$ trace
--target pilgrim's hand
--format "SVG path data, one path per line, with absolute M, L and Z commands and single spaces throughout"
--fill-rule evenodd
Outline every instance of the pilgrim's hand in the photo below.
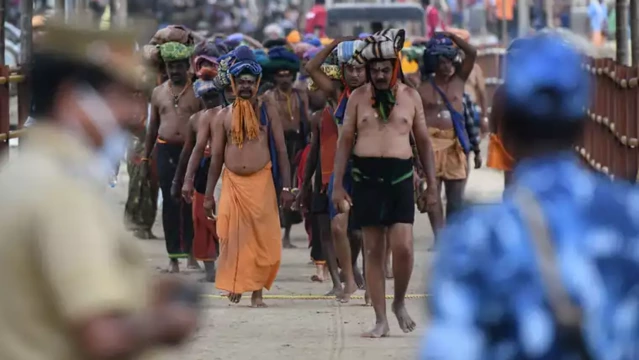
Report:
M 348 211 L 352 205 L 352 200 L 343 187 L 344 186 L 335 186 L 333 189 L 331 202 L 333 202 L 334 206 L 340 213 L 344 213 Z
M 193 195 L 194 189 L 193 181 L 186 180 L 183 185 L 181 190 L 181 194 L 184 201 L 189 204 L 192 202 Z
M 280 194 L 280 202 L 282 206 L 282 208 L 286 209 L 290 209 L 292 206 L 295 200 L 295 195 L 288 189 L 283 189 Z
M 174 180 L 172 183 L 172 185 L 170 191 L 171 196 L 174 200 L 179 202 L 181 197 L 181 193 L 180 190 L 182 186 L 181 185 L 179 182 Z
M 215 213 L 214 215 L 215 207 L 215 203 L 214 198 L 210 197 L 205 197 L 204 201 L 203 202 L 204 211 L 207 218 L 207 219 L 211 220 L 215 220 L 216 218 Z
M 482 158 L 480 153 L 475 153 L 474 160 L 474 168 L 477 169 L 481 168 L 482 164 Z

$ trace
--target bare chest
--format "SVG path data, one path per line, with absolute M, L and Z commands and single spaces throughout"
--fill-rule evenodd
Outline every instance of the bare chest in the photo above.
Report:
M 448 110 L 448 103 L 456 111 L 461 113 L 463 110 L 463 102 L 464 84 L 456 81 L 452 81 L 446 84 L 442 84 L 434 85 L 429 82 L 424 82 L 420 88 L 420 93 L 426 113 L 438 113 L 444 110 Z
M 176 116 L 180 118 L 186 117 L 187 120 L 192 115 L 200 111 L 201 109 L 200 101 L 195 96 L 191 87 L 189 87 L 183 92 L 179 93 L 171 90 L 169 87 L 165 87 L 163 92 L 160 97 L 158 106 L 161 117 L 170 116 Z
M 289 95 L 276 92 L 271 93 L 271 101 L 275 106 L 276 113 L 285 128 L 289 128 L 290 126 L 299 124 L 301 120 L 301 111 L 303 104 L 302 104 L 300 95 L 296 92 L 294 92 Z
M 409 104 L 401 104 L 401 100 L 398 99 L 398 103 L 394 106 L 387 119 L 384 119 L 379 112 L 370 105 L 358 107 L 357 131 L 362 133 L 374 131 L 389 131 L 403 133 L 411 130 L 415 113 L 414 107 Z

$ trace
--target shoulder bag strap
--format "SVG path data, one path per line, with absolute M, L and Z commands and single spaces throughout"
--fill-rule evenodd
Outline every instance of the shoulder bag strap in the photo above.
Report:
M 580 359 L 587 360 L 592 359 L 582 334 L 582 314 L 580 308 L 574 304 L 563 285 L 549 228 L 546 222 L 543 210 L 532 191 L 524 187 L 516 187 L 514 194 L 514 199 L 530 232 L 536 260 L 541 276 L 543 285 L 546 291 L 551 309 L 558 324 L 558 336 L 565 339 L 569 346 L 579 354 Z

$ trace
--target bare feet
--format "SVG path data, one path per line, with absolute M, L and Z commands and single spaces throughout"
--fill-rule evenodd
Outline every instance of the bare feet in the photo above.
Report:
M 324 278 L 326 271 L 325 272 L 326 266 L 323 264 L 316 264 L 316 274 L 311 277 L 311 280 L 314 282 L 323 282 L 325 278 Z
M 358 289 L 357 285 L 354 283 L 350 284 L 345 284 L 343 291 L 337 297 L 338 301 L 342 303 L 348 303 L 353 293 L 355 293 Z
M 371 306 L 372 305 L 371 298 L 367 289 L 365 292 L 364 298 L 366 307 L 367 306 Z
M 179 261 L 176 259 L 170 259 L 170 261 L 167 272 L 170 273 L 178 273 L 180 272 L 179 265 Z
M 262 290 L 257 290 L 259 291 L 255 291 L 252 293 L 251 302 L 251 307 L 256 308 L 264 308 L 269 307 L 264 303 L 263 299 Z
M 360 270 L 357 266 L 354 266 L 353 269 L 354 275 L 354 279 L 357 286 L 360 290 L 365 289 L 365 281 L 363 276 Z
M 328 292 L 323 296 L 337 296 L 337 295 L 342 293 L 342 288 L 340 287 L 334 287 Z
M 196 270 L 201 270 L 201 268 L 199 264 L 195 258 L 194 259 L 193 255 L 190 255 L 188 259 L 187 265 L 187 269 Z
M 290 239 L 283 239 L 283 245 L 282 243 L 283 248 L 288 249 L 293 249 L 297 248 L 296 246 L 291 243 Z
M 157 237 L 153 234 L 151 230 L 138 229 L 133 232 L 133 234 L 136 238 L 146 240 L 150 240 L 157 239 Z
M 393 279 L 394 277 L 392 269 L 393 268 L 389 265 L 391 264 L 387 264 L 385 268 L 385 275 L 386 279 Z
M 240 294 L 233 293 L 229 293 L 228 296 L 229 301 L 236 304 L 240 302 L 242 296 L 241 292 Z
M 394 302 L 392 305 L 392 312 L 396 315 L 400 328 L 406 333 L 412 332 L 416 328 L 416 324 L 409 315 L 406 309 L 403 301 L 398 303 Z
M 376 324 L 373 329 L 362 334 L 361 336 L 367 338 L 375 338 L 388 337 L 390 332 L 389 326 L 387 321 L 382 321 L 384 322 L 376 323 Z
M 204 261 L 204 264 L 206 276 L 198 281 L 203 282 L 209 282 L 214 283 L 215 281 L 216 273 L 215 262 L 213 261 Z

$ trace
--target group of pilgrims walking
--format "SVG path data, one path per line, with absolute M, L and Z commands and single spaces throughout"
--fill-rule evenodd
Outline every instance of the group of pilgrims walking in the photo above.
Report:
M 315 282 L 332 281 L 331 295 L 344 304 L 359 289 L 366 289 L 365 302 L 375 309 L 376 326 L 364 336 L 381 337 L 389 335 L 385 296 L 385 278 L 395 278 L 393 311 L 403 332 L 413 331 L 415 323 L 408 314 L 404 302 L 413 267 L 413 225 L 416 209 L 428 215 L 434 234 L 444 225 L 444 218 L 460 210 L 469 167 L 470 152 L 475 152 L 475 167 L 481 166 L 478 125 L 485 99 L 479 108 L 470 102 L 464 88 L 470 76 L 480 71 L 475 64 L 476 49 L 468 43 L 468 36 L 444 32 L 404 50 L 405 31 L 393 28 L 376 33 L 338 38 L 323 46 L 319 38 L 309 35 L 294 45 L 284 39 L 268 40 L 261 44 L 242 36 L 220 37 L 195 44 L 187 28 L 172 25 L 157 32 L 150 44 L 143 47 L 144 56 L 156 65 L 160 75 L 151 96 L 147 125 L 137 134 L 129 151 L 130 194 L 125 212 L 129 225 L 138 238 L 151 238 L 159 188 L 162 194 L 162 221 L 171 274 L 180 272 L 179 259 L 186 259 L 188 268 L 199 269 L 198 261 L 203 261 L 206 275 L 203 281 L 212 282 L 235 303 L 250 291 L 252 307 L 265 307 L 262 290 L 271 288 L 280 267 L 282 248 L 294 248 L 290 234 L 293 225 L 304 223 L 316 272 L 311 278 Z M 404 77 L 400 58 L 412 55 L 419 64 L 419 76 Z M 443 186 L 446 198 L 445 212 L 440 195 Z M 363 254 L 363 272 L 358 266 L 359 253 Z

